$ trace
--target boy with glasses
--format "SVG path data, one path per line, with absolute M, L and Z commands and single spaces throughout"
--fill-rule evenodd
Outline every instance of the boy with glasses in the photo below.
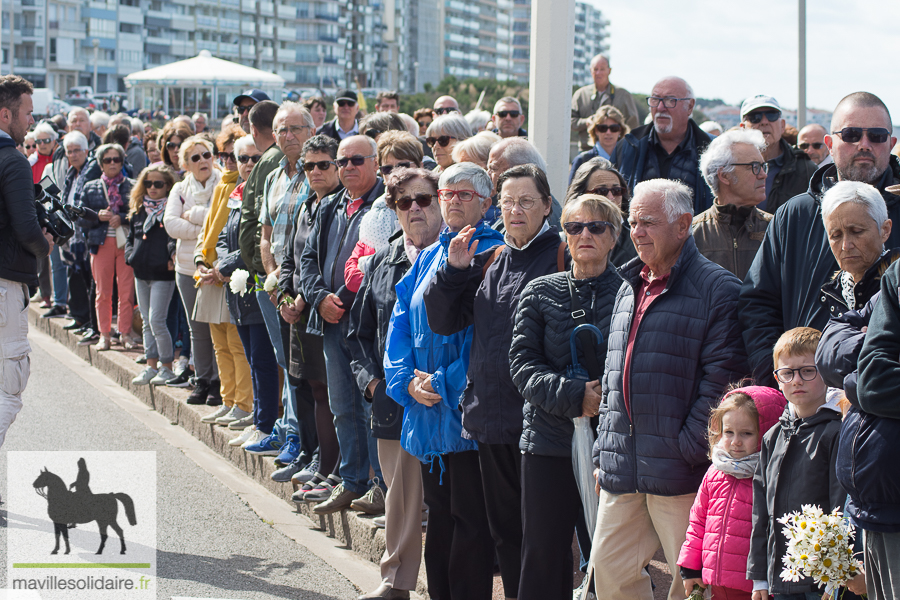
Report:
M 821 332 L 808 327 L 798 327 L 783 334 L 775 345 L 773 355 L 775 377 L 788 402 L 788 407 L 778 423 L 764 435 L 753 485 L 753 513 L 751 547 L 748 559 L 747 578 L 753 580 L 753 600 L 768 600 L 769 594 L 774 594 L 775 600 L 818 600 L 822 593 L 809 577 L 793 583 L 783 581 L 780 575 L 787 544 L 777 520 L 788 513 L 801 510 L 803 505 L 817 505 L 827 513 L 836 507 L 843 508 L 847 496 L 836 477 L 835 466 L 841 423 L 841 413 L 836 402 L 828 402 L 826 385 L 816 366 L 815 356 Z

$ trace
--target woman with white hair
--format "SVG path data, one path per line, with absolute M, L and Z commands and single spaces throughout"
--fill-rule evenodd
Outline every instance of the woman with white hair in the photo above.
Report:
M 825 193 L 822 202 L 822 216 L 829 244 L 841 270 L 821 288 L 821 301 L 828 306 L 831 318 L 839 317 L 849 310 L 860 310 L 879 291 L 881 277 L 890 265 L 900 257 L 900 249 L 886 250 L 884 246 L 890 235 L 892 226 L 885 202 L 879 191 L 870 185 L 862 182 L 843 181 L 837 183 Z
M 452 151 L 456 144 L 463 140 L 472 137 L 472 128 L 464 118 L 457 114 L 449 114 L 437 118 L 430 124 L 426 132 L 426 142 L 433 152 L 434 158 L 438 165 L 437 172 L 441 172 L 453 164 Z
M 37 147 L 37 151 L 29 156 L 28 159 L 32 169 L 34 183 L 40 182 L 44 172 L 45 167 L 52 162 L 53 154 L 57 146 L 57 141 L 59 136 L 55 128 L 47 122 L 41 122 L 34 128 L 34 137 Z
M 481 131 L 474 136 L 456 144 L 451 154 L 454 163 L 469 162 L 476 164 L 486 170 L 491 148 L 502 139 L 498 134 L 488 131 Z
M 37 150 L 37 144 L 35 140 L 35 135 L 34 130 L 26 134 L 22 147 L 24 151 L 26 158 L 30 158 Z

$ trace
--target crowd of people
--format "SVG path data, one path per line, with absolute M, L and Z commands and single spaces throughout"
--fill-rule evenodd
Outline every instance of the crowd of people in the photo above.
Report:
M 663 77 L 651 89 L 648 121 L 641 126 L 633 96 L 611 83 L 609 59 L 599 55 L 590 63 L 594 81 L 572 97 L 572 132 L 581 142 L 562 204 L 551 193 L 543 157 L 529 140 L 520 100 L 504 96 L 491 111 L 464 112 L 452 96 L 405 116 L 395 92 L 379 94 L 375 111 L 363 117 L 355 91 L 339 90 L 330 107 L 323 98 L 276 103 L 260 90 L 245 91 L 216 131 L 202 114 L 167 119 L 159 130 L 133 117 L 77 109 L 29 127 L 30 85 L 20 77 L 0 77 L 0 285 L 35 288 L 46 318 L 70 317 L 67 327 L 98 351 L 135 348 L 144 367 L 132 384 L 192 388 L 186 403 L 213 407 L 202 421 L 235 432 L 231 445 L 275 461 L 273 480 L 294 486 L 293 499 L 323 516 L 347 509 L 373 515 L 386 532 L 381 586 L 359 598 L 407 598 L 416 585 L 423 545 L 428 591 L 435 600 L 488 600 L 497 567 L 506 598 L 653 598 L 648 564 L 661 547 L 672 573 L 669 600 L 709 588 L 713 598 L 807 600 L 823 596 L 812 579 L 782 580 L 787 542 L 776 520 L 806 504 L 845 511 L 862 533 L 855 542 L 865 570 L 847 583 L 847 597 L 864 593 L 879 600 L 900 597 L 900 490 L 889 475 L 900 456 L 896 373 L 900 372 L 900 249 L 891 222 L 900 216 L 900 174 L 888 108 L 872 93 L 851 93 L 836 106 L 830 130 L 811 124 L 789 142 L 779 101 L 762 93 L 743 101 L 740 126 L 724 132 L 694 122 L 694 90 L 680 77 Z M 6 176 L 12 165 L 31 165 L 32 184 L 49 177 L 60 189 L 63 203 L 81 209 L 76 235 L 64 245 L 34 243 L 27 251 L 40 276 L 23 276 L 10 241 L 35 224 L 17 222 Z M 16 390 L 3 389 L 2 419 L 14 420 Z M 12 345 L 0 339 L 6 374 Z M 593 456 L 593 469 L 572 459 L 580 453 Z M 7 286 L 0 311 L 14 306 Z M 588 574 L 573 591 L 576 567 Z M 582 559 L 575 566 L 573 535 Z

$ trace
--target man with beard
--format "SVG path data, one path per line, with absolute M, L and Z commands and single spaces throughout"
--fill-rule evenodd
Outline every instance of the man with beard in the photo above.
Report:
M 842 99 L 833 112 L 830 134 L 824 138 L 835 162 L 818 169 L 811 179 L 808 191 L 793 198 L 777 210 L 743 284 L 739 307 L 745 342 L 753 375 L 760 384 L 774 387 L 772 348 L 782 332 L 805 325 L 822 331 L 829 318 L 829 308 L 819 290 L 839 269 L 829 245 L 821 214 L 821 198 L 837 181 L 855 181 L 867 183 L 877 188 L 885 199 L 890 219 L 895 222 L 900 218 L 900 198 L 884 188 L 900 183 L 900 161 L 890 153 L 897 139 L 891 136 L 892 122 L 886 105 L 875 95 L 865 92 L 856 92 Z M 891 248 L 900 245 L 900 231 L 894 229 L 884 247 Z
M 666 77 L 656 83 L 647 99 L 653 123 L 634 129 L 617 144 L 611 160 L 626 180 L 629 189 L 634 189 L 637 184 L 643 181 L 657 178 L 679 180 L 691 189 L 694 202 L 694 214 L 699 214 L 713 205 L 713 197 L 699 170 L 699 158 L 710 142 L 710 137 L 690 118 L 695 104 L 694 93 L 688 83 L 679 77 Z

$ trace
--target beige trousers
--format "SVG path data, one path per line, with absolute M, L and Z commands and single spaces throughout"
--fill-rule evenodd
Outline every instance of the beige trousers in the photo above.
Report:
M 420 461 L 401 448 L 401 441 L 377 439 L 378 455 L 387 490 L 385 501 L 385 527 L 386 549 L 380 563 L 382 580 L 398 590 L 415 590 L 422 556 L 422 524 L 423 488 Z
M 590 563 L 593 568 L 596 589 L 604 591 L 599 597 L 605 600 L 654 600 L 649 576 L 643 570 L 659 548 L 663 548 L 673 579 L 668 596 L 668 600 L 683 600 L 685 595 L 682 582 L 676 562 L 688 528 L 690 511 L 696 494 L 669 497 L 644 494 L 612 494 L 601 490 L 596 528 L 593 539 Z

